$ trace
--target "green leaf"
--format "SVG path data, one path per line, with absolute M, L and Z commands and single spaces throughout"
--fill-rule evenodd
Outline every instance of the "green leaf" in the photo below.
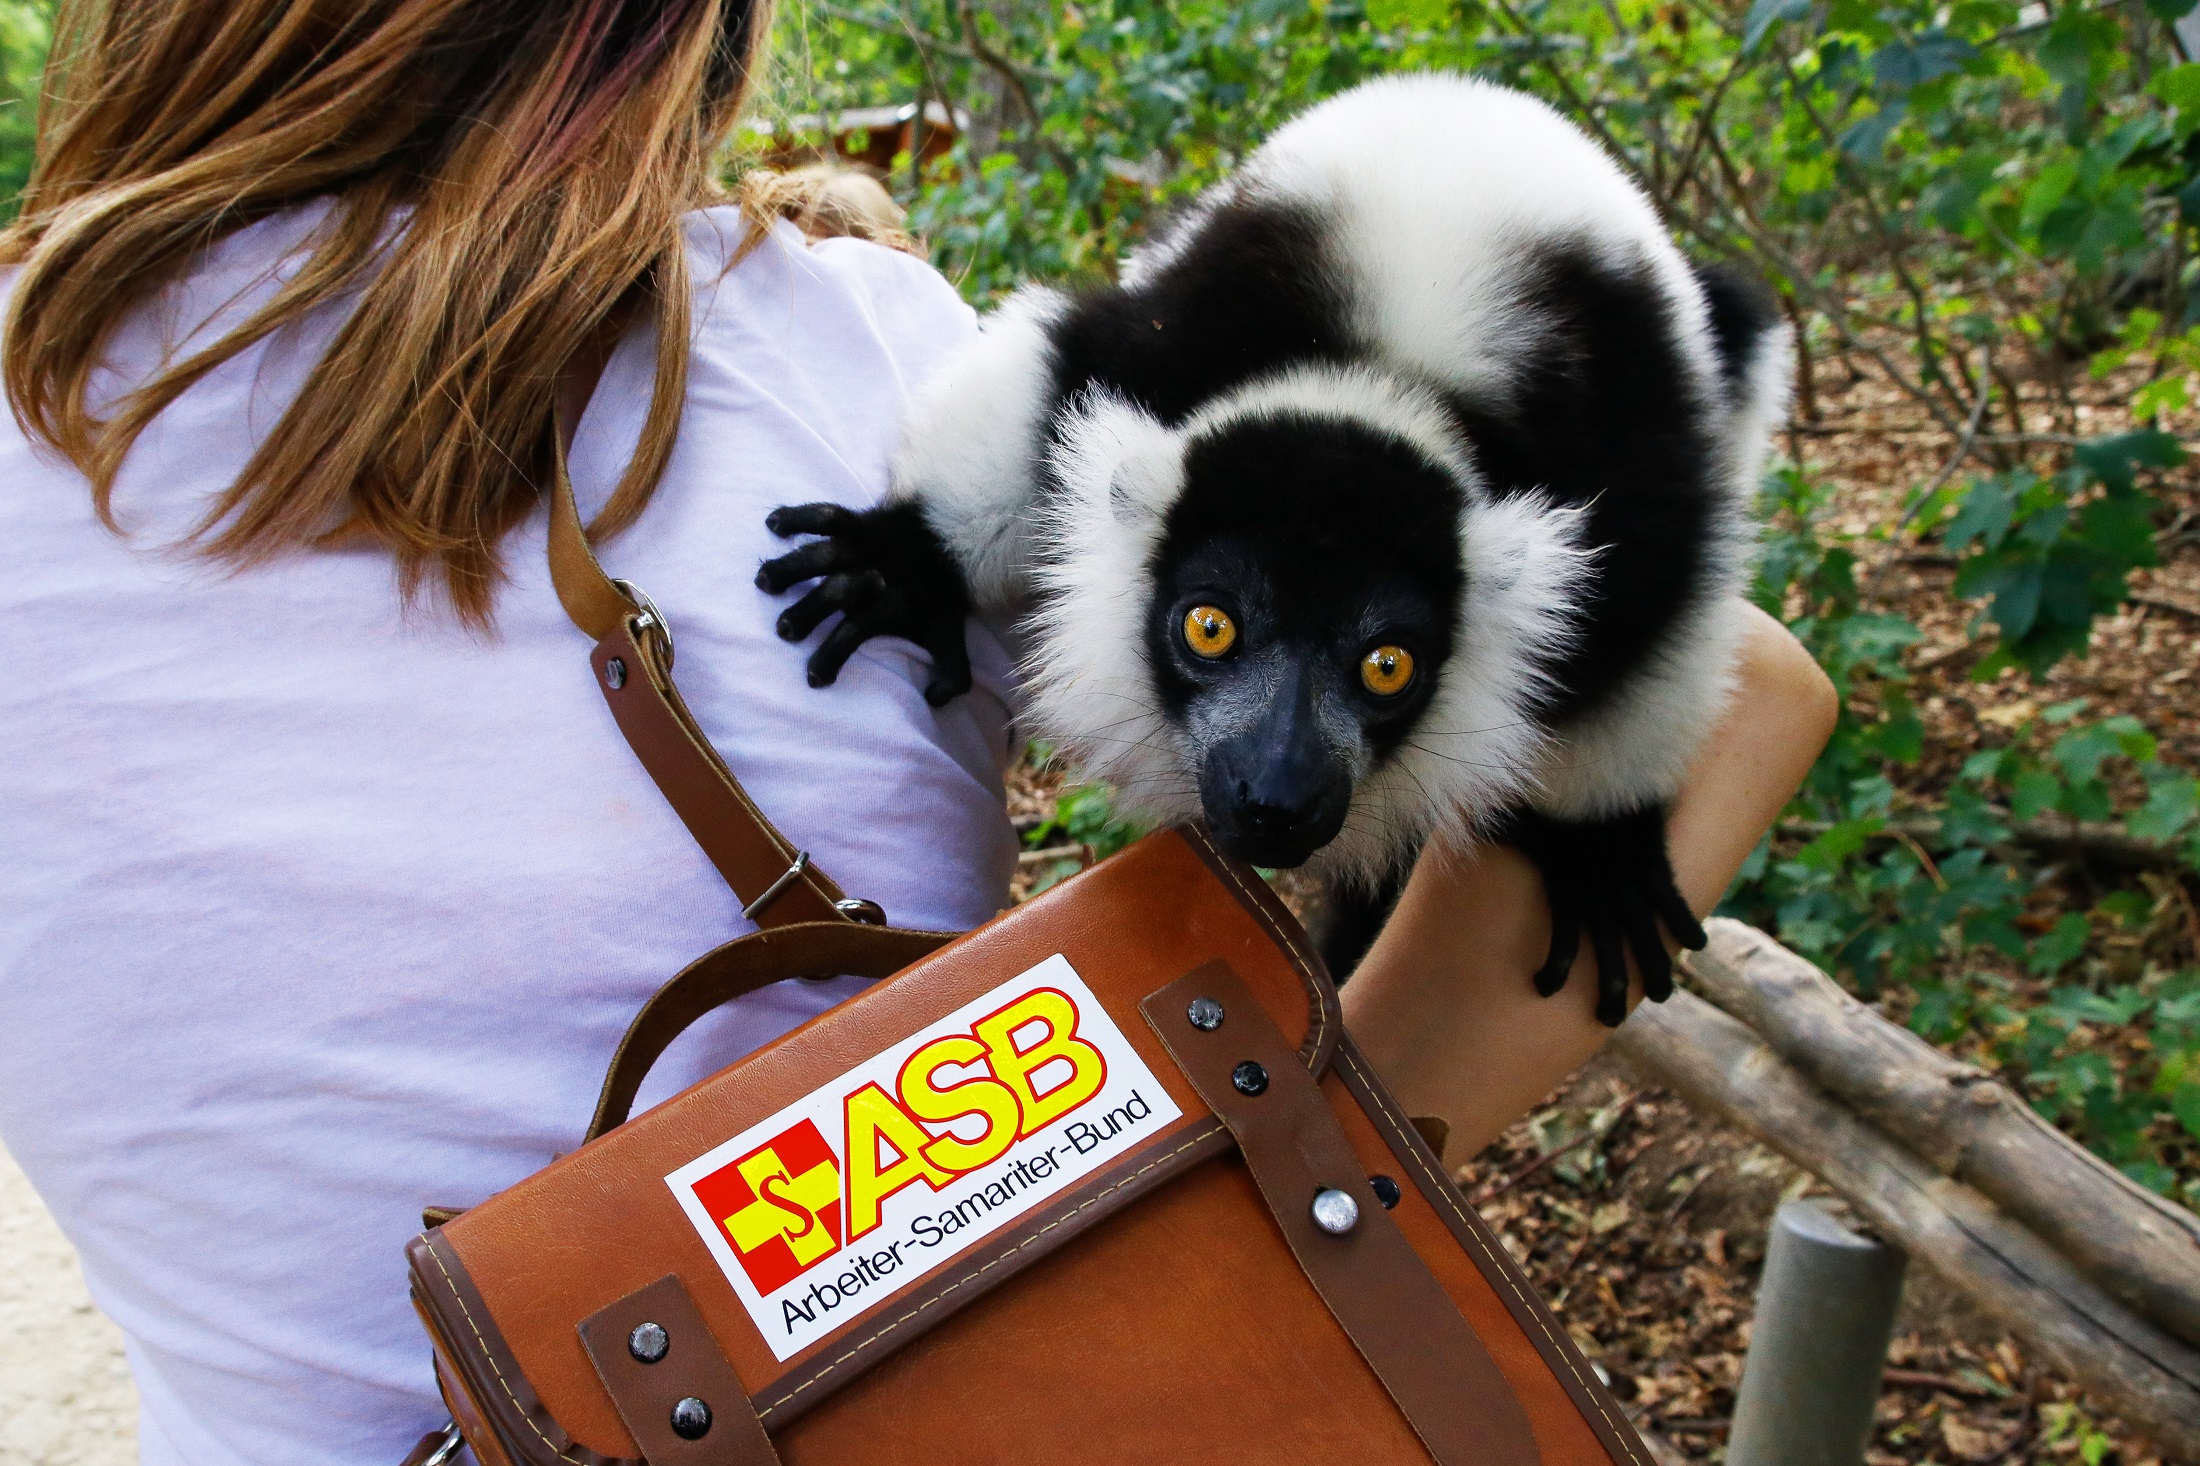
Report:
M 2150 92 L 2158 99 L 2171 106 L 2183 110 L 2200 109 L 2200 63 L 2189 63 L 2158 71 L 2149 87 Z
M 2097 902 L 2094 909 L 2099 913 L 2112 919 L 2125 928 L 2136 928 L 2144 925 L 2152 914 L 2152 902 L 2141 892 L 2127 889 L 2110 893 Z
M 2138 468 L 2168 469 L 2182 465 L 2187 455 L 2175 435 L 2150 428 L 2089 440 L 2073 449 L 2073 461 L 2092 479 L 2119 493 L 2133 489 Z
M 1997 549 L 2011 530 L 2021 493 L 2037 480 L 2037 475 L 2020 472 L 1975 480 L 1963 494 L 1956 513 L 1946 527 L 1943 537 L 1945 547 L 1951 551 L 1960 551 L 1975 542 L 1985 549 Z
M 1752 54 L 1771 30 L 1784 23 L 1801 19 L 1809 14 L 1812 0 L 1753 0 L 1744 25 L 1743 51 Z
M 2189 1134 L 2200 1139 L 2200 1082 L 2188 1081 L 2178 1086 L 2170 1098 L 2170 1110 Z
M 2090 781 L 2098 778 L 2103 764 L 2110 757 L 2127 756 L 2139 759 L 2151 757 L 2153 740 L 2132 718 L 2118 718 L 2071 730 L 2056 741 L 2051 754 L 2069 780 Z
M 2052 977 L 2083 953 L 2090 931 L 2089 923 L 2082 914 L 2066 912 L 2049 932 L 2034 941 L 2028 962 L 2029 969 L 2035 974 Z
M 1978 52 L 1969 43 L 1938 28 L 1900 39 L 1880 50 L 1873 58 L 1874 79 L 1882 89 L 1895 92 L 1907 91 L 1959 69 Z
M 1837 823 L 1804 846 L 1796 855 L 1796 861 L 1805 867 L 1828 872 L 1835 871 L 1865 846 L 1869 838 L 1884 828 L 1885 821 L 1881 816 L 1871 815 L 1866 817 Z
M 2079 164 L 2074 158 L 2050 165 L 2044 169 L 2025 191 L 2019 214 L 2020 226 L 2028 231 L 2037 231 L 2044 220 L 2061 204 L 2078 176 Z
M 2053 774 L 2041 768 L 2029 768 L 2018 774 L 2012 782 L 2012 811 L 2018 819 L 2031 819 L 2053 811 L 2059 806 L 2064 792 L 2063 783 Z
M 1949 790 L 1942 818 L 1942 842 L 1951 847 L 1989 846 L 2007 838 L 2008 828 L 1994 813 L 1987 800 L 1974 788 L 1958 785 Z
M 2147 798 L 2140 808 L 2129 816 L 2126 822 L 2127 833 L 2138 839 L 2167 843 L 2200 818 L 2200 782 L 2189 776 L 2165 770 L 2150 773 Z
M 2008 770 L 2012 754 L 2007 749 L 1986 749 L 1970 755 L 1959 770 L 1959 779 L 1973 784 L 2001 778 Z

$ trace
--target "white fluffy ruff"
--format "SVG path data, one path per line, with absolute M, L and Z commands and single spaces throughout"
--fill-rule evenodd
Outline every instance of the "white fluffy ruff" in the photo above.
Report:
M 1146 622 L 1155 592 L 1152 569 L 1168 509 L 1182 489 L 1185 454 L 1192 441 L 1232 423 L 1291 415 L 1342 418 L 1399 439 L 1454 476 L 1466 499 L 1458 530 L 1465 576 L 1453 655 L 1408 741 L 1359 780 L 1342 834 L 1314 858 L 1314 870 L 1368 881 L 1400 866 L 1424 837 L 1471 839 L 1477 821 L 1535 792 L 1532 771 L 1545 761 L 1549 743 L 1530 713 L 1570 635 L 1571 610 L 1590 571 L 1576 516 L 1529 495 L 1492 502 L 1440 408 L 1424 393 L 1368 368 L 1302 367 L 1255 382 L 1217 401 L 1174 431 L 1120 399 L 1098 395 L 1079 404 L 1054 456 L 1059 487 L 1034 530 L 1041 592 L 1026 671 L 1032 728 L 1060 745 L 1090 776 L 1112 783 L 1132 812 L 1161 822 L 1199 813 L 1197 748 L 1166 719 L 1145 653 Z
M 1014 607 L 1027 591 L 1030 515 L 1021 510 L 1037 488 L 1033 471 L 1047 427 L 1045 416 L 1052 389 L 1049 329 L 1067 307 L 1067 299 L 1052 289 L 1033 285 L 1018 291 L 985 321 L 980 337 L 959 353 L 921 395 L 909 418 L 893 463 L 889 500 L 920 500 L 931 525 L 956 552 L 975 602 L 986 610 Z

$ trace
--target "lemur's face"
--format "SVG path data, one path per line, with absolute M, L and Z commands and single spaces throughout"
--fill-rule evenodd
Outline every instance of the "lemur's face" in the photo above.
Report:
M 1257 866 L 1296 867 L 1337 836 L 1352 815 L 1355 786 L 1412 735 L 1450 655 L 1461 593 L 1458 489 L 1443 472 L 1394 440 L 1338 421 L 1264 422 L 1201 441 L 1187 455 L 1185 488 L 1169 512 L 1155 561 L 1147 650 L 1166 715 L 1180 732 L 1210 831 L 1226 851 Z

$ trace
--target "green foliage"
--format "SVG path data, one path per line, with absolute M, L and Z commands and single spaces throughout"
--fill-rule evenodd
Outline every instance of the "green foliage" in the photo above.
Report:
M 1774 930 L 1786 944 L 1870 990 L 1901 986 L 1912 993 L 1911 1026 L 1941 1044 L 1976 1043 L 2033 1097 L 2036 1106 L 2145 1185 L 2200 1203 L 2200 1170 L 2191 1159 L 2200 1136 L 2200 972 L 2120 977 L 2090 959 L 2101 937 L 2136 933 L 2152 925 L 2176 893 L 2114 888 L 2087 910 L 2036 917 L 2039 891 L 2027 857 L 2011 846 L 2013 824 L 2040 820 L 2109 828 L 2169 850 L 2200 873 L 2200 780 L 2161 761 L 2156 739 L 2133 717 L 2087 720 L 2082 698 L 2049 706 L 1967 759 L 1933 811 L 1899 810 L 1895 774 L 1919 761 L 1924 745 L 1900 654 L 1918 638 L 1906 621 L 1859 610 L 1853 548 L 1822 532 L 1830 487 L 1788 468 L 1769 479 L 1765 510 L 1771 527 L 1755 595 L 1809 646 L 1842 694 L 1839 724 L 1796 805 L 1812 836 L 1778 857 L 1770 839 L 1753 855 L 1724 909 Z M 2127 445 L 2089 455 L 2099 495 L 2129 490 Z M 2008 972 L 1978 965 L 1984 959 L 2053 986 L 2044 1001 L 2028 998 Z
M 50 0 L 0 0 L 0 224 L 15 216 L 16 201 L 29 175 L 34 141 L 39 80 L 50 38 Z
M 1081 784 L 1067 789 L 1057 800 L 1053 817 L 1026 832 L 1022 840 L 1028 850 L 1042 850 L 1069 844 L 1087 846 L 1095 859 L 1107 858 L 1145 833 L 1146 828 L 1117 814 L 1113 792 L 1103 784 Z M 1034 883 L 1034 895 L 1083 867 L 1082 857 L 1067 857 L 1050 862 Z M 1043 745 L 1034 745 L 1033 754 L 1043 764 L 1049 754 Z
M 1368 74 L 1360 48 L 1333 46 L 1334 27 L 1324 11 L 1299 0 L 1210 1 L 1110 0 L 1079 6 L 886 4 L 790 7 L 781 25 L 782 74 L 769 89 L 763 110 L 770 118 L 943 97 L 978 114 L 979 126 L 916 178 L 905 157 L 895 166 L 915 230 L 931 242 L 934 260 L 980 304 L 1029 279 L 1110 273 L 1156 210 L 1217 178 L 1289 113 Z M 1445 12 L 1448 4 L 1398 0 L 1394 12 Z
M 2076 445 L 2069 466 L 2051 474 L 2023 467 L 1974 481 L 1943 528 L 1943 545 L 1962 556 L 1954 588 L 1957 596 L 1986 599 L 1999 644 L 1974 669 L 1981 681 L 2014 664 L 2039 677 L 2063 657 L 2084 651 L 2093 619 L 2123 604 L 2130 570 L 2157 564 L 2153 521 L 2160 505 L 2138 485 L 2140 470 L 2175 467 L 2186 457 L 2174 436 L 2151 428 Z

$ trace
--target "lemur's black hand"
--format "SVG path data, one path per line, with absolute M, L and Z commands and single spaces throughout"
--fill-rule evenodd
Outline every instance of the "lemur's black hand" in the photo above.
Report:
M 1562 820 L 1524 807 L 1509 813 L 1493 837 L 1521 849 L 1541 870 L 1551 912 L 1552 932 L 1547 959 L 1534 978 L 1537 991 L 1547 997 L 1564 987 L 1586 929 L 1598 967 L 1596 1019 L 1614 1028 L 1625 1018 L 1628 977 L 1625 958 L 1630 949 L 1643 975 L 1646 998 L 1661 1002 L 1673 992 L 1672 962 L 1659 933 L 1659 923 L 1687 950 L 1702 949 L 1708 938 L 1676 886 L 1666 848 L 1667 809 L 1660 805 L 1593 822 Z
M 965 631 L 970 599 L 955 561 L 914 504 L 891 504 L 860 512 L 828 502 L 778 508 L 766 518 L 767 527 L 782 538 L 806 534 L 822 536 L 760 566 L 755 584 L 774 595 L 808 579 L 820 581 L 777 618 L 777 633 L 790 642 L 802 642 L 834 611 L 842 617 L 810 656 L 807 671 L 811 687 L 829 686 L 857 647 L 874 636 L 896 636 L 913 642 L 932 656 L 933 672 L 924 694 L 932 706 L 943 705 L 972 686 Z

